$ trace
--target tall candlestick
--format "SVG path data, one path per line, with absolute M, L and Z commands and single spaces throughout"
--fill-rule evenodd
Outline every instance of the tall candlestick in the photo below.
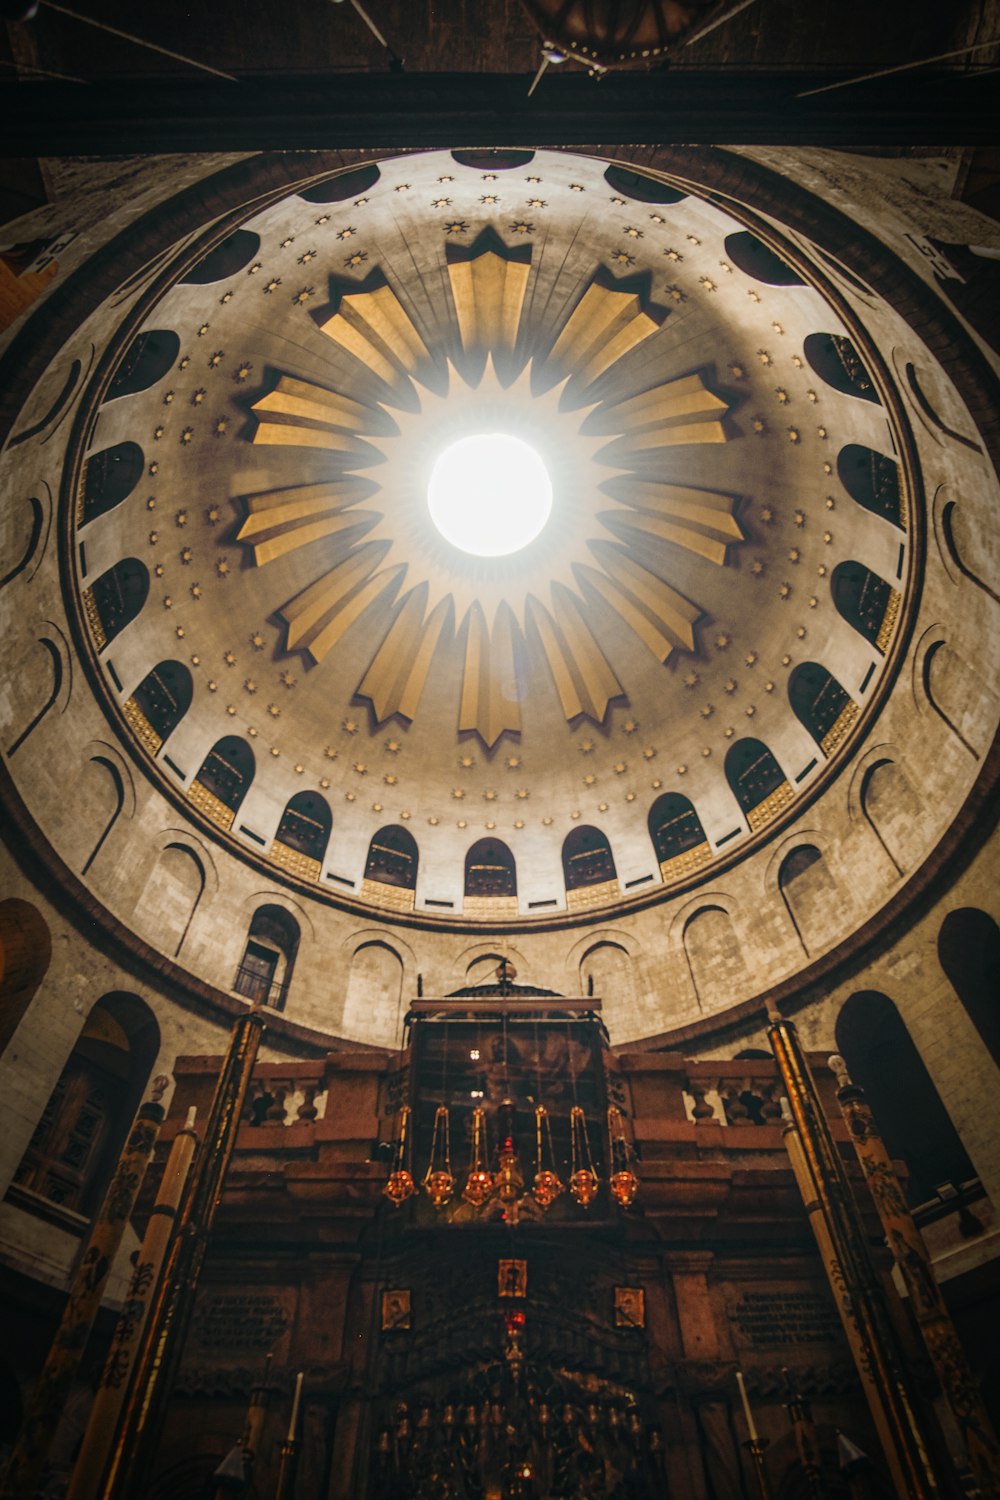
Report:
M 294 1442 L 295 1438 L 304 1376 L 304 1372 L 300 1371 L 296 1377 L 292 1407 L 287 1438 L 288 1442 Z
M 752 1441 L 758 1441 L 758 1432 L 754 1420 L 746 1389 L 744 1378 L 741 1370 L 737 1370 L 736 1377 L 749 1436 Z

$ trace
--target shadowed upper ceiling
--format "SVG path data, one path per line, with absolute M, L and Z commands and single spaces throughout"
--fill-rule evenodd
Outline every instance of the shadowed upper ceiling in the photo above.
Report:
M 690 875 L 779 818 L 849 744 L 886 663 L 907 570 L 907 491 L 870 350 L 791 249 L 780 255 L 698 192 L 565 153 L 435 153 L 398 157 L 326 182 L 265 209 L 158 296 L 107 385 L 77 492 L 79 584 L 93 644 L 126 722 L 193 814 L 295 878 L 397 910 L 415 899 L 369 851 L 388 827 L 411 833 L 424 866 L 458 864 L 476 839 L 502 840 L 519 870 L 518 898 L 467 904 L 463 916 L 517 917 L 564 907 L 567 891 L 530 892 L 532 852 L 589 828 L 608 843 L 612 860 L 566 867 L 570 905 L 602 905 Z M 436 456 L 458 436 L 499 430 L 527 440 L 542 456 L 553 486 L 552 514 L 534 543 L 504 558 L 474 558 L 445 541 L 428 514 L 427 484 Z M 427 889 L 431 912 L 462 911 Z

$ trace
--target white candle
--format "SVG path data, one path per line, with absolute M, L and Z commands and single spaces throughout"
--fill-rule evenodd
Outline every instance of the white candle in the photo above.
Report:
M 295 1440 L 304 1374 L 301 1370 L 296 1377 L 292 1407 L 287 1439 L 290 1443 Z
M 736 1377 L 741 1399 L 750 1440 L 757 1441 L 758 1435 L 746 1389 L 742 1371 L 737 1370 Z

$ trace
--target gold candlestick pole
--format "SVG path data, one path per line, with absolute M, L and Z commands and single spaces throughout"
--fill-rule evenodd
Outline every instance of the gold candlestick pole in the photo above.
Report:
M 99 1500 L 140 1500 L 146 1495 L 164 1413 L 181 1357 L 196 1295 L 198 1280 L 245 1104 L 246 1096 L 265 1024 L 264 1016 L 256 1005 L 235 1022 L 215 1091 L 205 1135 L 189 1185 L 159 1287 L 136 1355 L 134 1384 L 122 1410 Z
M 980 1495 L 995 1500 L 1000 1496 L 1000 1446 L 940 1289 L 925 1242 L 909 1210 L 887 1150 L 863 1090 L 851 1081 L 844 1060 L 835 1054 L 828 1062 L 838 1081 L 838 1101 L 886 1235 L 886 1241 L 906 1285 L 915 1318 L 944 1395 L 956 1419 Z
M 122 1311 L 112 1337 L 111 1346 L 71 1478 L 66 1500 L 89 1500 L 96 1494 L 131 1376 L 135 1352 L 158 1281 L 197 1144 L 197 1136 L 194 1128 L 195 1108 L 190 1109 L 185 1125 L 174 1138 L 156 1202 L 151 1214 Z
M 840 1155 L 835 1146 L 793 1023 L 773 1012 L 767 1033 L 784 1085 L 801 1157 L 801 1190 L 814 1227 L 821 1218 L 825 1233 L 817 1238 L 848 1335 L 898 1496 L 904 1500 L 937 1500 L 940 1492 L 921 1426 L 917 1405 L 865 1240 L 864 1231 Z
M 275 1500 L 292 1500 L 298 1449 L 298 1443 L 296 1438 L 304 1377 L 304 1373 L 300 1371 L 297 1375 L 287 1436 L 281 1447 L 278 1478 L 275 1493 Z
M 152 1101 L 141 1106 L 84 1252 L 73 1277 L 60 1325 L 41 1373 L 29 1399 L 19 1438 L 12 1452 L 0 1491 L 5 1500 L 31 1500 L 38 1490 L 47 1455 L 103 1297 L 106 1283 L 131 1214 L 165 1114 L 159 1100 L 170 1079 L 162 1075 L 155 1080 Z
M 757 1488 L 761 1500 L 772 1500 L 772 1493 L 767 1472 L 765 1460 L 765 1451 L 768 1445 L 768 1440 L 759 1437 L 746 1440 L 742 1446 L 751 1454 Z
M 789 1400 L 785 1404 L 792 1427 L 799 1459 L 806 1481 L 808 1492 L 813 1500 L 825 1500 L 826 1488 L 823 1482 L 819 1445 L 809 1402 L 792 1388 L 788 1370 L 784 1368 L 783 1373 L 789 1392 Z

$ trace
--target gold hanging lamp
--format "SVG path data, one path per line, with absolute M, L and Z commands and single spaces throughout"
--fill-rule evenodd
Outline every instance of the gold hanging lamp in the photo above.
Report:
M 588 1208 L 596 1196 L 600 1185 L 598 1176 L 594 1167 L 584 1111 L 579 1105 L 573 1105 L 570 1114 L 571 1136 L 571 1171 L 569 1186 L 571 1195 L 583 1208 Z
M 487 1166 L 486 1155 L 486 1120 L 485 1111 L 482 1106 L 477 1106 L 472 1113 L 472 1136 L 469 1171 L 462 1195 L 463 1200 L 477 1209 L 487 1202 L 493 1191 L 493 1178 Z
M 508 1097 L 501 1101 L 499 1112 L 500 1143 L 498 1157 L 498 1168 L 494 1178 L 494 1186 L 497 1196 L 507 1209 L 520 1201 L 524 1187 L 524 1180 L 514 1138 L 514 1121 L 515 1107 L 512 1099 Z
M 393 1168 L 385 1185 L 383 1191 L 395 1207 L 401 1206 L 415 1191 L 415 1185 L 411 1170 L 409 1130 L 411 1111 L 410 1106 L 403 1106 L 400 1111 L 399 1135 L 394 1150 Z
M 611 1171 L 609 1183 L 612 1193 L 622 1208 L 629 1208 L 638 1194 L 639 1180 L 632 1168 L 632 1149 L 626 1132 L 624 1117 L 619 1107 L 611 1105 L 608 1110 L 609 1160 Z
M 535 1109 L 536 1125 L 536 1169 L 532 1190 L 535 1201 L 546 1210 L 565 1189 L 554 1168 L 555 1162 L 549 1114 L 545 1106 L 539 1105 Z
M 434 1122 L 430 1155 L 427 1170 L 424 1176 L 423 1185 L 435 1208 L 442 1208 L 450 1201 L 454 1193 L 455 1181 L 451 1168 L 450 1149 L 450 1129 L 449 1112 L 447 1106 L 441 1104 L 436 1110 Z

